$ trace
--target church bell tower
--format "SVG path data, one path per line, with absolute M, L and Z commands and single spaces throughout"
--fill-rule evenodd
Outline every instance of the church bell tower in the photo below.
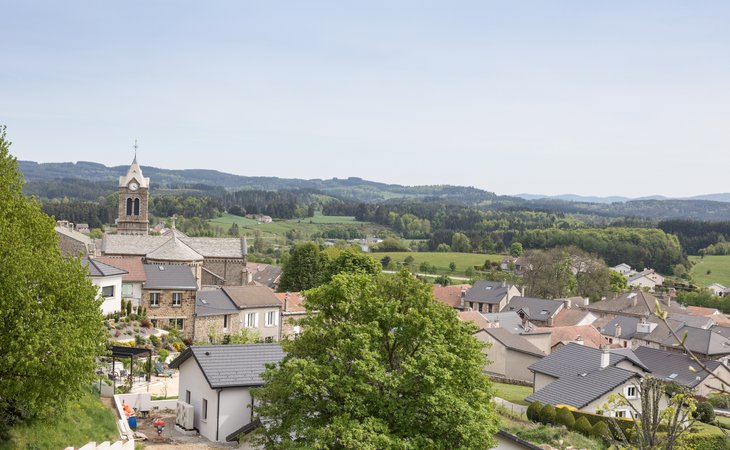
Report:
M 141 168 L 138 164 L 136 155 L 137 143 L 135 140 L 135 157 L 125 176 L 119 177 L 119 197 L 118 218 L 117 225 L 119 234 L 130 235 L 147 235 L 149 231 L 148 209 L 149 189 L 150 179 L 143 176 Z

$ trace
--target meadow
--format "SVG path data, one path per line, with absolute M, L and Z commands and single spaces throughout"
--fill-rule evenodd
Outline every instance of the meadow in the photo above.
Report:
M 452 275 L 464 276 L 466 268 L 476 266 L 483 266 L 486 260 L 500 262 L 505 255 L 492 254 L 458 253 L 454 252 L 374 252 L 370 254 L 379 261 L 386 255 L 390 257 L 394 265 L 398 262 L 402 262 L 410 255 L 414 260 L 411 266 L 417 269 L 422 262 L 426 262 L 433 265 L 437 268 L 439 274 L 451 274 L 449 266 L 452 261 L 456 264 L 456 270 Z
M 713 283 L 719 283 L 730 288 L 730 254 L 723 256 L 707 256 L 703 257 L 695 256 L 690 256 L 690 260 L 694 263 L 690 273 L 694 283 L 702 287 L 706 287 Z

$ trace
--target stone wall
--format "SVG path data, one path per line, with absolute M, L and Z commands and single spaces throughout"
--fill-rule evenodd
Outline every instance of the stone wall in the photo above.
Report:
M 224 330 L 224 315 L 204 316 L 195 317 L 194 332 L 194 339 L 197 341 L 208 341 L 211 334 L 221 337 L 227 334 L 235 334 L 239 332 L 241 325 L 239 313 L 228 314 L 228 328 Z
M 85 256 L 89 255 L 85 244 L 81 242 L 63 234 L 57 232 L 58 240 L 58 244 L 62 254 L 68 257 L 76 257 L 80 254 Z
M 157 327 L 164 328 L 169 326 L 169 319 L 176 318 L 184 318 L 184 323 L 183 332 L 186 337 L 192 338 L 193 334 L 193 315 L 195 311 L 195 290 L 182 290 L 178 289 L 172 290 L 142 289 L 142 303 L 147 309 L 148 319 L 157 321 Z M 182 292 L 182 306 L 178 307 L 172 306 L 172 296 L 173 292 Z M 154 292 L 160 293 L 159 306 L 151 306 L 150 301 L 150 293 Z
M 225 279 L 225 282 L 205 271 L 202 272 L 202 284 L 212 286 L 220 285 L 231 286 L 243 286 L 246 282 L 246 268 L 245 259 L 221 258 L 205 258 L 203 264 L 203 268 Z

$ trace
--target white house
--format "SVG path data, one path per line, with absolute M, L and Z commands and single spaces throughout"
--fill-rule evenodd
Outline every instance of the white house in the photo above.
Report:
M 625 263 L 621 263 L 611 268 L 613 270 L 617 272 L 626 277 L 628 277 L 636 273 L 631 266 Z
M 143 286 L 146 280 L 146 276 L 143 263 L 141 257 L 118 257 L 98 256 L 94 260 L 128 271 L 122 278 L 122 299 L 130 301 L 135 307 L 141 304 Z
M 245 344 L 234 345 L 191 346 L 170 363 L 170 367 L 179 369 L 179 383 L 178 402 L 193 406 L 193 428 L 209 440 L 215 442 L 234 441 L 238 435 L 252 430 L 256 425 L 254 418 L 255 403 L 250 391 L 254 387 L 263 385 L 262 374 L 266 364 L 279 362 L 285 355 L 279 344 Z
M 730 289 L 718 283 L 714 283 L 710 285 L 709 284 L 708 288 L 713 294 L 713 295 L 722 297 L 728 295 L 726 294 L 730 293 Z
M 664 277 L 657 273 L 652 269 L 644 269 L 643 271 L 635 274 L 629 277 L 627 281 L 627 285 L 631 287 L 643 288 L 647 288 L 652 291 L 657 286 L 663 284 L 664 280 Z
M 86 268 L 93 284 L 98 288 L 99 294 L 103 301 L 101 307 L 103 315 L 110 314 L 121 310 L 122 277 L 127 273 L 127 271 L 91 258 L 85 257 L 80 260 Z

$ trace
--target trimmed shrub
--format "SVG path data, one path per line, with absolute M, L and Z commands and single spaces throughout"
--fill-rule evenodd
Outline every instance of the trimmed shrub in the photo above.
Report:
M 575 419 L 572 412 L 567 408 L 556 408 L 556 422 L 565 426 L 569 429 L 572 429 L 575 423 Z
M 544 405 L 540 401 L 535 401 L 530 404 L 527 409 L 526 415 L 529 420 L 537 423 L 540 419 L 540 411 Z
M 573 428 L 575 431 L 587 436 L 589 436 L 592 429 L 592 427 L 590 423 L 586 417 L 582 416 L 582 417 L 578 418 L 575 423 Z
M 603 421 L 599 421 L 594 424 L 590 431 L 590 436 L 597 439 L 609 440 L 611 437 L 611 433 L 607 424 Z
M 709 401 L 705 401 L 698 404 L 695 412 L 694 413 L 694 417 L 701 422 L 706 423 L 713 423 L 715 419 L 715 414 L 713 405 Z
M 541 422 L 546 425 L 550 424 L 554 424 L 556 420 L 556 412 L 553 406 L 549 404 L 546 404 L 541 408 L 539 417 Z

